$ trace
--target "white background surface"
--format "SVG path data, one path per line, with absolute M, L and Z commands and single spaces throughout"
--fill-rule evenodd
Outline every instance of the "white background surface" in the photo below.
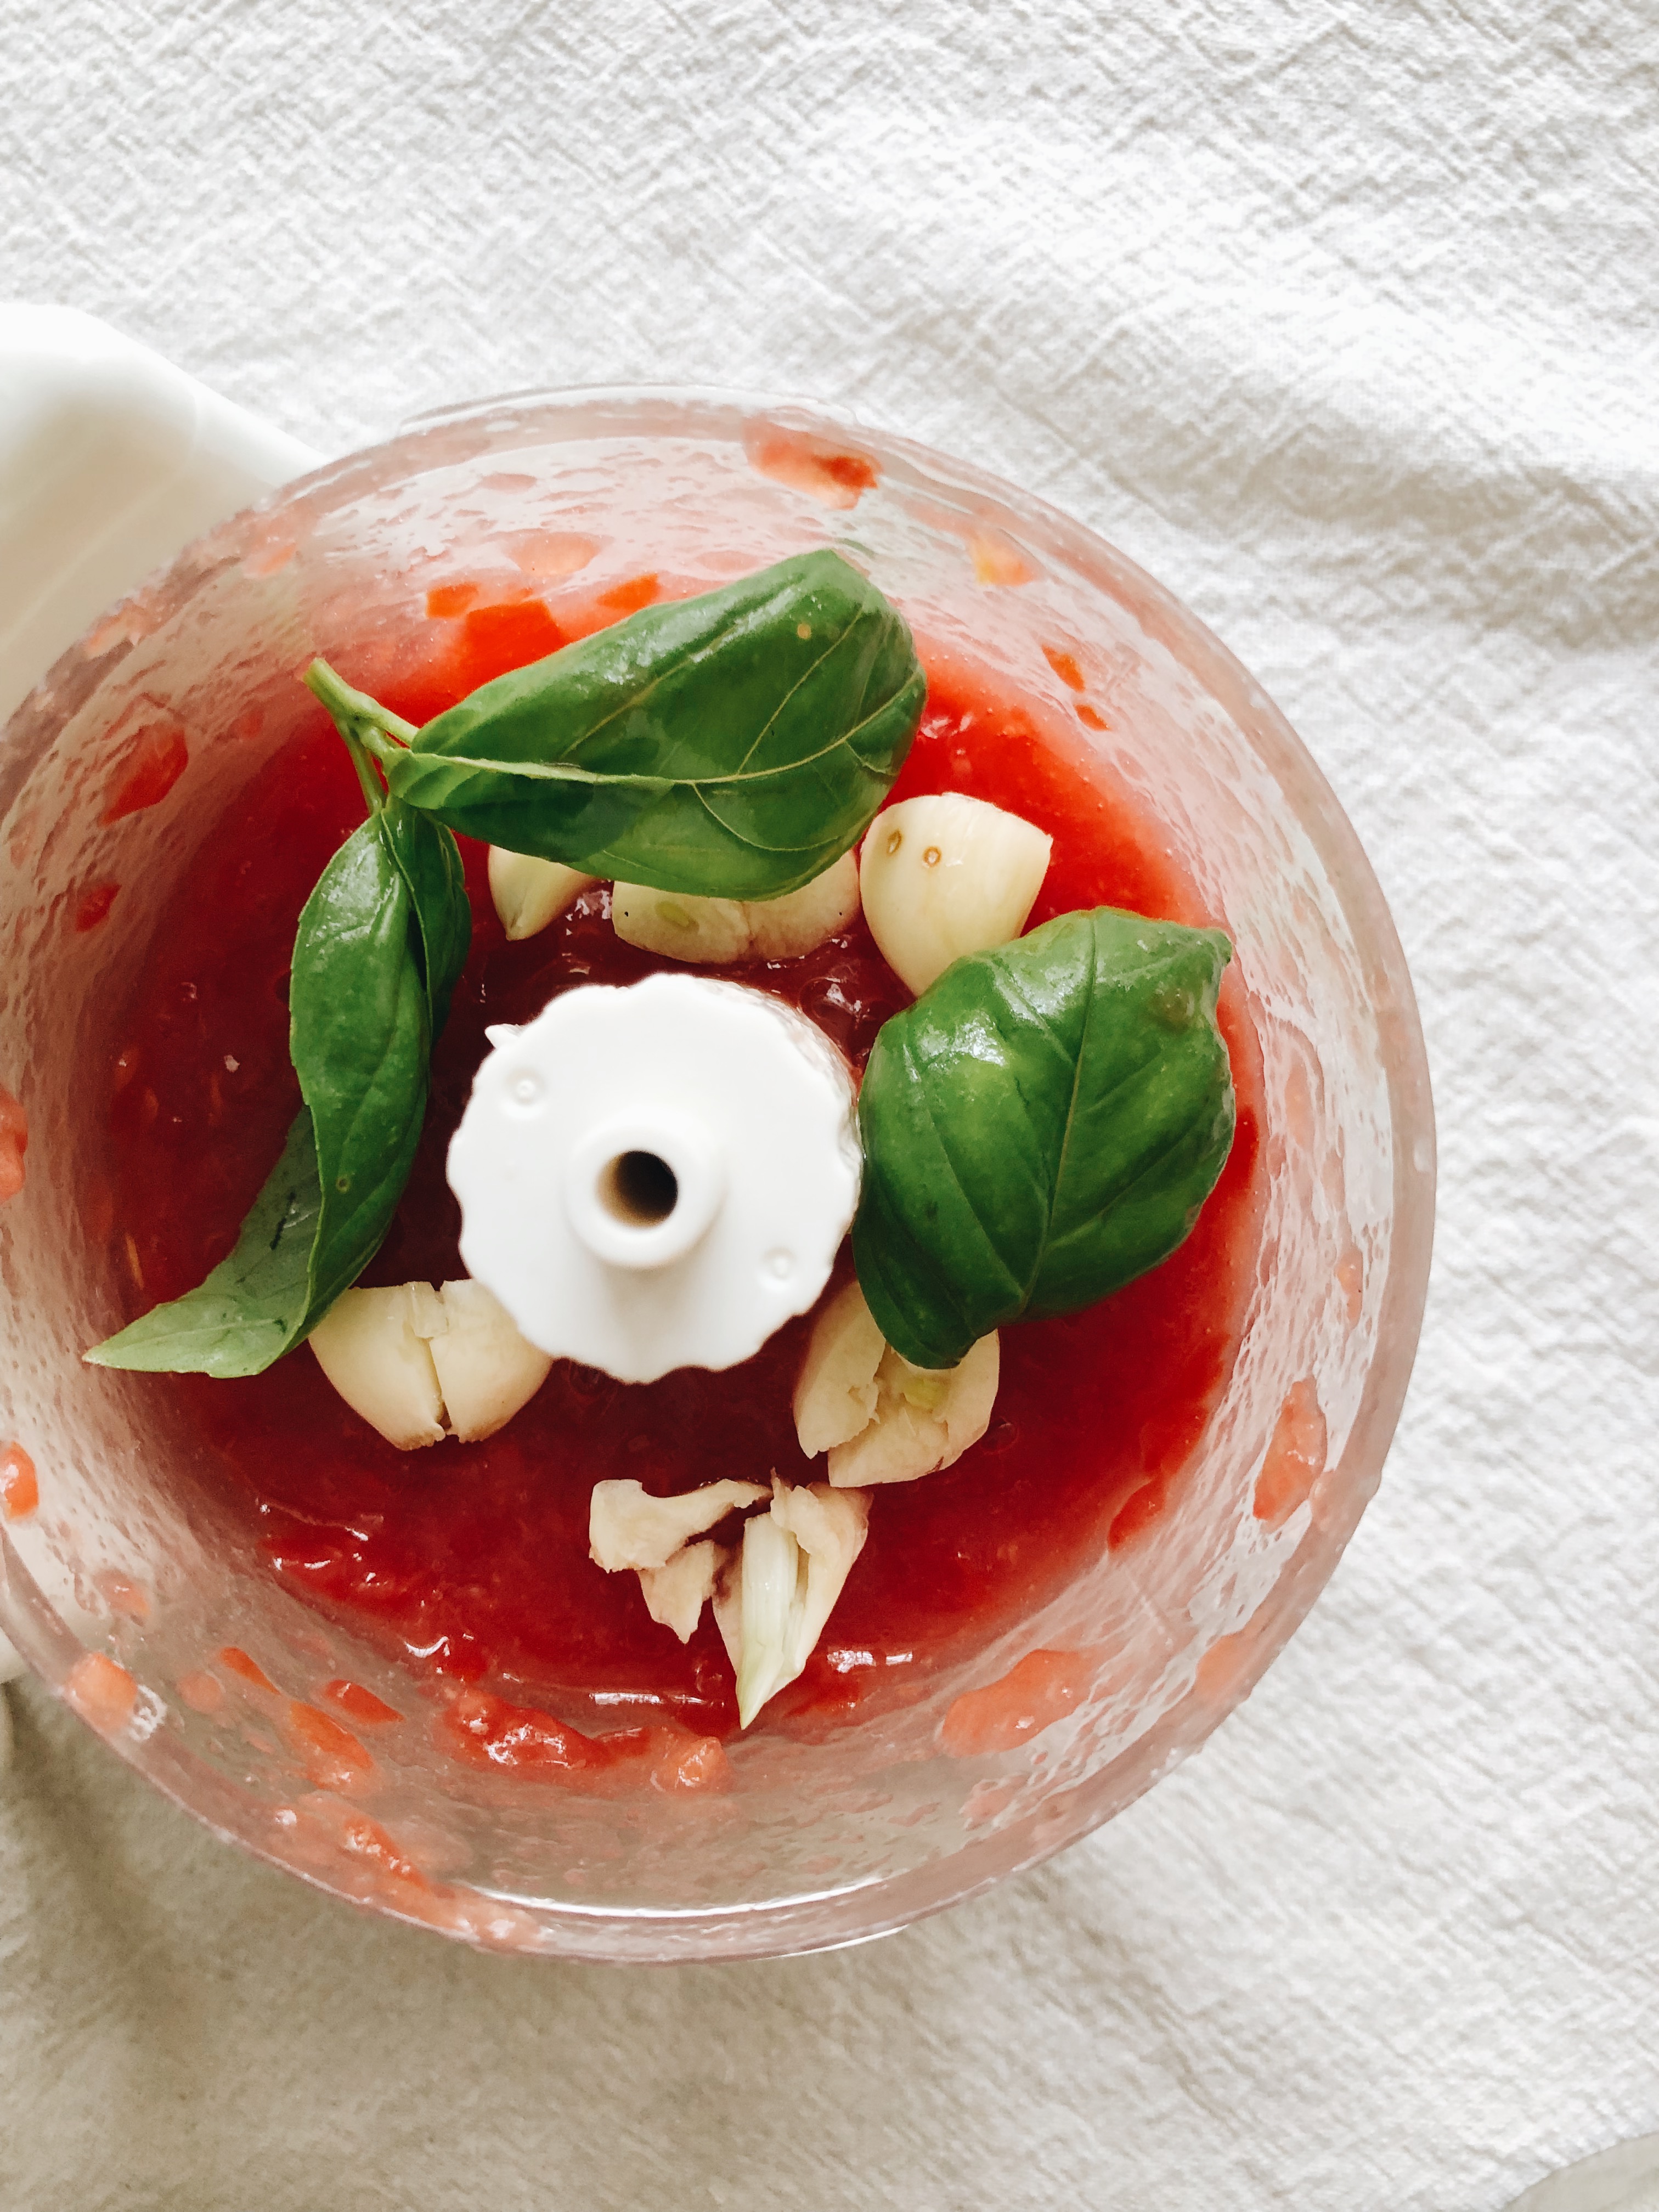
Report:
M 19 1699 L 19 1764 L 0 1791 L 0 2178 L 6 2207 L 313 2212 L 362 2208 L 1113 2208 L 1113 2212 L 1492 2212 L 1551 2165 L 1659 2124 L 1659 1535 L 1656 1419 L 1656 628 L 1659 626 L 1659 20 L 1650 0 L 571 0 L 391 8 L 363 0 L 104 0 L 95 9 L 0 0 L 0 292 L 89 308 L 317 446 L 338 451 L 424 406 L 522 385 L 629 378 L 715 381 L 819 398 L 1003 471 L 1101 529 L 1187 598 L 1276 695 L 1349 807 L 1392 901 L 1423 1000 L 1442 1125 L 1443 1211 L 1424 1351 L 1384 1486 L 1312 1621 L 1206 1753 L 1091 1843 L 986 1899 L 872 1948 L 780 1966 L 634 1973 L 504 1961 L 365 1920 L 217 1847 L 34 1692 Z

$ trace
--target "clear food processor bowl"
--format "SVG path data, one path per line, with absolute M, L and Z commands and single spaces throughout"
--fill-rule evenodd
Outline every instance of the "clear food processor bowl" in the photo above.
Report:
M 1425 1052 L 1405 963 L 1376 882 L 1330 790 L 1271 702 L 1195 619 L 1124 557 L 1049 507 L 931 452 L 810 412 L 714 394 L 632 391 L 527 395 L 443 414 L 312 475 L 202 538 L 58 661 L 0 738 L 0 1083 L 27 1108 L 27 1183 L 0 1212 L 0 1449 L 15 1439 L 38 1470 L 39 1510 L 0 1523 L 0 1623 L 27 1658 L 148 1779 L 228 1839 L 359 1904 L 503 1949 L 612 1961 L 739 1958 L 830 1948 L 886 1932 L 1033 1864 L 1105 1821 L 1191 1752 L 1244 1696 L 1312 1605 L 1374 1490 L 1407 1386 L 1426 1290 L 1433 1206 L 1433 1131 Z M 114 1026 L 168 890 L 234 795 L 283 744 L 310 706 L 295 675 L 317 652 L 349 665 L 413 633 L 430 585 L 500 570 L 553 592 L 565 560 L 593 579 L 659 569 L 698 589 L 819 544 L 842 547 L 908 614 L 925 654 L 980 666 L 1071 744 L 1085 741 L 1158 817 L 1205 900 L 1229 930 L 1266 1069 L 1265 1218 L 1241 1352 L 1170 1516 L 1145 1542 L 1096 1558 L 1052 1603 L 935 1680 L 921 1702 L 805 1742 L 760 1727 L 731 1746 L 728 1789 L 597 1796 L 457 1765 L 415 1723 L 375 1734 L 371 1771 L 302 1720 L 325 1680 L 345 1675 L 408 1709 L 410 1679 L 279 1587 L 197 1474 L 201 1444 L 138 1377 L 84 1367 L 80 1353 L 123 1320 L 93 1189 Z M 111 779 L 141 743 L 188 763 L 159 804 L 116 814 Z M 254 1656 L 261 1678 L 228 1699 L 209 1662 L 227 1645 Z M 1069 653 L 1109 710 L 1080 716 Z

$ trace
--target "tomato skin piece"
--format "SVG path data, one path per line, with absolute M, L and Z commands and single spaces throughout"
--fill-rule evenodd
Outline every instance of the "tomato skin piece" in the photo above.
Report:
M 112 882 L 104 882 L 88 887 L 81 895 L 75 909 L 72 926 L 76 934 L 85 934 L 98 927 L 106 921 L 119 893 L 120 884 Z
M 267 1695 L 277 1695 L 276 1686 L 252 1656 L 239 1647 L 227 1646 L 221 1649 L 217 1656 L 222 1667 L 248 1686 Z
M 470 690 L 557 651 L 568 639 L 540 599 L 530 599 L 501 604 L 473 607 L 462 620 Z
M 112 784 L 100 822 L 106 826 L 157 805 L 167 795 L 189 764 L 189 750 L 184 732 L 175 725 L 163 723 L 141 732 Z
M 360 1725 L 374 1727 L 387 1726 L 399 1722 L 404 1716 L 367 1688 L 349 1680 L 335 1679 L 325 1684 L 321 1693 Z
M 139 1686 L 133 1674 L 103 1652 L 88 1650 L 73 1663 L 64 1681 L 63 1696 L 74 1711 L 99 1733 L 110 1736 L 118 1733 L 130 1721 L 137 1707 Z
M 1074 1709 L 1092 1686 L 1101 1654 L 1040 1650 L 1030 1653 L 995 1682 L 958 1696 L 948 1709 L 939 1733 L 942 1747 L 955 1756 L 972 1759 L 1021 1747 Z
M 437 1727 L 438 1738 L 451 1753 L 473 1766 L 535 1777 L 568 1777 L 596 1772 L 643 1747 L 645 1730 L 622 1730 L 598 1741 L 536 1708 L 519 1705 L 476 1688 L 459 1693 L 441 1713 Z
M 1283 1525 L 1312 1493 L 1326 1468 L 1328 1445 L 1327 1425 L 1312 1376 L 1298 1379 L 1285 1395 L 1252 1501 L 1255 1517 L 1275 1528 Z
M 0 1086 L 0 1205 L 21 1194 L 27 1178 L 24 1163 L 29 1139 L 28 1117 L 22 1103 L 5 1088 Z
M 37 1472 L 33 1458 L 21 1444 L 14 1441 L 0 1451 L 0 1510 L 7 1519 L 15 1521 L 27 1517 L 38 1510 L 40 1497 Z

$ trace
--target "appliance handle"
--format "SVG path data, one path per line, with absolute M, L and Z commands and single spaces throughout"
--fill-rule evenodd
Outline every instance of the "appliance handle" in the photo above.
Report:
M 322 461 L 324 456 L 220 397 L 154 352 L 88 314 L 66 307 L 0 303 L 0 725 L 55 661 L 106 610 L 204 532 Z

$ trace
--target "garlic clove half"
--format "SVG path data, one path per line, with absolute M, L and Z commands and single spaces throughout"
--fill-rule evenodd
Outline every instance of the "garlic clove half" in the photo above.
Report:
M 483 1284 L 469 1279 L 443 1284 L 440 1295 L 444 1326 L 430 1336 L 429 1346 L 450 1431 L 461 1442 L 477 1441 L 495 1433 L 538 1392 L 550 1369 L 551 1357 L 524 1338 L 495 1295 Z
M 843 928 L 859 912 L 860 899 L 859 870 L 855 855 L 850 851 L 810 883 L 777 899 L 747 903 L 746 913 L 751 936 L 750 958 L 769 961 L 803 957 Z
M 988 1428 L 1000 1378 L 1000 1340 L 994 1332 L 978 1340 L 956 1368 L 939 1371 L 915 1368 L 890 1348 L 884 1351 L 878 1372 L 878 1405 L 873 1419 L 854 1437 L 829 1449 L 829 1484 L 841 1489 L 911 1480 L 953 1464 Z
M 580 892 L 598 879 L 556 862 L 492 846 L 489 853 L 488 874 L 492 901 L 509 940 L 521 940 L 535 935 L 568 909 Z
M 618 937 L 636 948 L 693 964 L 727 964 L 803 957 L 844 926 L 859 910 L 859 872 L 854 857 L 848 853 L 807 884 L 775 900 L 749 902 L 660 891 L 638 884 L 617 883 L 612 888 L 612 922 Z
M 612 886 L 611 908 L 613 927 L 621 940 L 639 949 L 684 962 L 699 964 L 727 964 L 748 958 L 750 936 L 744 903 L 734 900 L 661 891 L 647 886 L 617 882 Z
M 342 1293 L 307 1340 L 330 1382 L 353 1409 L 398 1448 L 410 1451 L 442 1440 L 442 1395 L 428 1340 L 445 1326 L 438 1293 L 427 1283 L 410 1283 L 385 1288 L 349 1288 Z
M 830 1483 L 839 1489 L 911 1480 L 951 1464 L 987 1431 L 996 1395 L 1000 1373 L 1000 1344 L 994 1333 L 978 1341 L 956 1368 L 942 1370 L 916 1369 L 886 1345 L 855 1280 L 838 1292 L 817 1317 L 795 1389 L 793 1408 L 801 1451 L 809 1458 L 828 1450 Z
M 703 1602 L 713 1596 L 720 1572 L 732 1555 L 725 1547 L 709 1539 L 677 1550 L 661 1567 L 637 1569 L 641 1590 L 651 1619 L 672 1629 L 682 1644 L 688 1642 L 698 1625 Z
M 881 954 L 911 990 L 919 996 L 953 961 L 965 954 L 994 946 L 1019 936 L 1043 880 L 1053 841 L 1025 819 L 964 794 L 953 793 L 920 797 L 886 809 L 873 821 L 862 848 L 860 884 L 865 916 Z
M 475 1441 L 495 1432 L 536 1393 L 550 1369 L 550 1358 L 523 1339 L 500 1304 L 481 1284 L 468 1280 L 446 1284 L 441 1291 L 424 1283 L 344 1291 L 307 1339 L 330 1382 L 349 1404 L 393 1444 L 406 1451 L 435 1443 L 452 1432 L 459 1441 Z
M 590 1557 L 606 1571 L 661 1568 L 694 1536 L 701 1535 L 732 1510 L 757 1503 L 767 1496 L 764 1486 L 727 1479 L 675 1497 L 648 1495 L 636 1479 L 601 1480 L 593 1486 L 590 1501 Z
M 849 1440 L 867 1425 L 876 1413 L 878 1397 L 877 1373 L 887 1346 L 857 1281 L 854 1279 L 831 1299 L 816 1321 L 793 1401 L 800 1449 L 808 1458 Z

